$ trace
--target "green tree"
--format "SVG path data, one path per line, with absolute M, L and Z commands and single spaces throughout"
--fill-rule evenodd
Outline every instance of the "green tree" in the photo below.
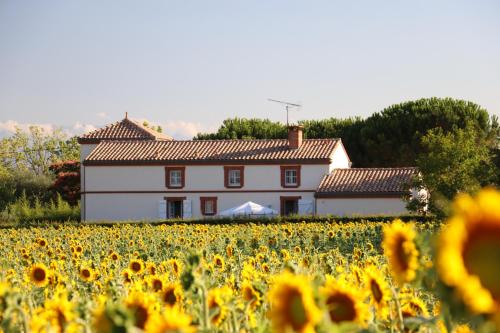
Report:
M 472 193 L 484 186 L 493 185 L 496 169 L 492 161 L 492 155 L 488 145 L 487 138 L 477 131 L 476 126 L 469 125 L 464 128 L 456 128 L 451 131 L 447 132 L 440 128 L 431 129 L 421 140 L 423 149 L 415 161 L 422 175 L 421 181 L 415 183 L 416 187 L 426 187 L 430 193 L 429 210 L 439 215 L 445 215 L 449 213 L 449 204 L 456 194 L 461 192 Z
M 457 128 L 464 128 L 469 125 L 474 127 L 478 136 L 486 139 L 493 134 L 498 126 L 495 118 L 491 118 L 486 110 L 472 102 L 447 98 L 427 98 L 397 104 L 375 113 L 366 119 L 358 137 L 360 150 L 356 152 L 357 156 L 351 156 L 356 165 L 365 167 L 374 166 L 379 167 L 388 166 L 410 166 L 415 165 L 415 161 L 418 155 L 423 151 L 422 139 L 431 129 L 440 128 L 445 134 Z
M 29 172 L 39 176 L 44 175 L 50 175 L 49 166 L 53 163 L 60 161 L 71 159 L 79 159 L 79 147 L 76 138 L 69 139 L 59 128 L 49 134 L 41 128 L 36 126 L 31 126 L 27 132 L 25 132 L 18 128 L 12 136 L 5 138 L 0 141 L 0 163 L 9 170 L 16 170 L 22 172 Z
M 285 125 L 277 122 L 273 122 L 268 119 L 257 119 L 231 118 L 223 121 L 223 123 L 219 128 L 216 133 L 198 133 L 194 139 L 197 140 L 246 139 L 270 139 L 287 138 L 287 130 Z
M 423 151 L 421 139 L 432 129 L 441 128 L 445 134 L 456 128 L 464 128 L 468 123 L 476 129 L 477 135 L 484 139 L 490 149 L 495 149 L 494 138 L 498 137 L 498 122 L 496 117 L 490 117 L 487 111 L 476 104 L 472 102 L 447 98 L 427 98 L 393 105 L 364 119 L 359 118 L 311 120 L 299 121 L 304 127 L 304 134 L 306 138 L 341 138 L 355 167 L 385 167 L 414 166 L 418 155 Z M 215 139 L 242 139 L 249 138 L 264 139 L 287 138 L 286 125 L 266 119 L 249 119 L 235 118 L 225 120 L 215 133 L 198 134 L 195 138 L 200 140 Z

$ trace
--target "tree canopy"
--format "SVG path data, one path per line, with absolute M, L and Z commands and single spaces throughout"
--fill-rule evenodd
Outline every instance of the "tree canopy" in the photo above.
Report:
M 478 105 L 472 102 L 447 98 L 428 98 L 393 105 L 364 119 L 358 117 L 342 119 L 332 118 L 320 120 L 310 120 L 298 121 L 304 128 L 304 134 L 306 138 L 341 138 L 355 167 L 389 167 L 414 166 L 418 156 L 423 150 L 421 139 L 432 129 L 441 128 L 445 134 L 456 128 L 464 128 L 468 125 L 472 126 L 480 138 L 485 138 L 491 147 L 495 145 L 494 141 L 498 139 L 498 122 L 496 117 L 490 117 L 487 111 Z M 266 119 L 251 119 L 234 118 L 226 119 L 215 133 L 198 134 L 194 139 L 200 140 L 215 139 L 248 139 L 252 138 L 261 139 L 287 138 L 287 130 L 284 124 Z

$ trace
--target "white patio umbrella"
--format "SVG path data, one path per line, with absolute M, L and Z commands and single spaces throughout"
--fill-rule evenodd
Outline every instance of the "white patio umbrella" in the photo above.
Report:
M 233 216 L 244 215 L 248 216 L 252 215 L 269 216 L 278 214 L 278 212 L 272 209 L 258 204 L 251 201 L 249 201 L 241 205 L 220 212 L 219 216 Z

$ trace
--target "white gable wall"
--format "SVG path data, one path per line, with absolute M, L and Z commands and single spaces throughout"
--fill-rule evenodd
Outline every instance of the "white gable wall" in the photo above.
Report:
M 329 166 L 329 172 L 336 168 L 350 168 L 350 160 L 344 146 L 343 146 L 342 142 L 339 142 L 332 156 L 331 160 L 332 160 Z M 318 184 L 319 186 L 319 181 Z
M 80 144 L 80 161 L 82 162 L 92 151 L 97 145 L 98 144 Z

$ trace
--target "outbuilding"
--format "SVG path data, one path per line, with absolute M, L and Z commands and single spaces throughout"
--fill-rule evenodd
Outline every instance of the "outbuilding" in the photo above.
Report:
M 320 215 L 356 216 L 371 215 L 399 215 L 407 213 L 405 196 L 411 196 L 412 192 L 409 186 L 413 177 L 418 176 L 418 170 L 413 167 L 401 167 L 399 168 L 338 168 L 323 177 L 315 194 L 316 202 L 316 212 Z

